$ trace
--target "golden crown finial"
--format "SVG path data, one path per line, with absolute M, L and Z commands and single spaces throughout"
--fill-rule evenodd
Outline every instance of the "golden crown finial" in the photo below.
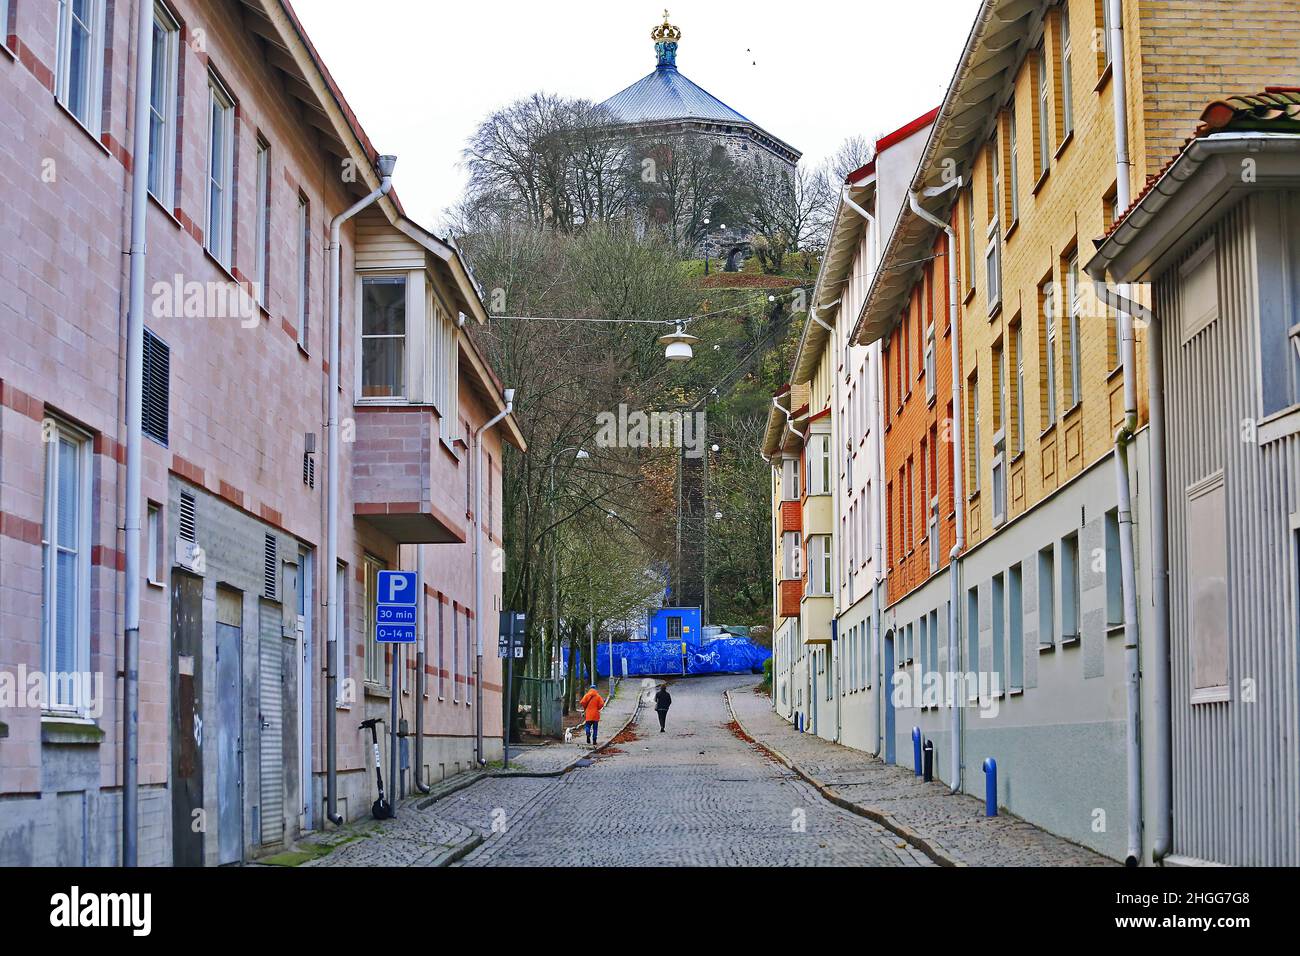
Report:
M 682 33 L 680 29 L 669 22 L 669 17 L 668 10 L 665 8 L 663 23 L 652 30 L 651 38 L 655 43 L 668 42 L 677 42 L 681 39 Z

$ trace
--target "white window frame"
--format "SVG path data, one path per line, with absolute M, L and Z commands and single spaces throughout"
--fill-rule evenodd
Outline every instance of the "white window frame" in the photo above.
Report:
M 401 404 L 409 400 L 411 382 L 409 345 L 412 317 L 411 302 L 411 277 L 410 270 L 358 273 L 356 288 L 356 354 L 358 358 L 358 365 L 355 376 L 355 399 L 358 404 Z M 402 381 L 398 394 L 368 396 L 364 394 L 364 371 L 366 342 L 370 339 L 387 339 L 400 338 L 403 342 L 401 366 Z M 365 299 L 365 287 L 367 282 L 381 282 L 386 283 L 400 279 L 403 291 L 403 330 L 400 336 L 394 333 L 366 334 L 364 321 Z
M 829 596 L 831 592 L 832 570 L 832 558 L 831 535 L 812 535 L 809 542 L 810 554 L 809 594 L 816 596 Z
M 782 536 L 782 580 L 796 580 L 801 577 L 800 542 L 799 531 L 783 531 Z
M 816 432 L 810 436 L 808 449 L 809 463 L 809 495 L 828 495 L 832 493 L 834 480 L 831 469 L 831 438 L 828 432 Z
M 789 455 L 783 459 L 782 470 L 782 501 L 800 500 L 800 461 L 797 455 Z
M 930 499 L 927 533 L 929 538 L 929 551 L 930 569 L 932 573 L 938 570 L 940 558 L 939 525 L 939 499 L 937 495 Z
M 161 2 L 154 2 L 154 31 L 162 31 L 162 52 L 163 67 L 160 75 L 158 64 L 160 50 L 154 49 L 154 74 L 161 79 L 164 87 L 161 91 L 155 89 L 152 80 L 150 92 L 150 131 L 158 129 L 158 141 L 149 166 L 149 191 L 168 211 L 173 208 L 176 141 L 177 85 L 179 64 L 180 27 L 174 16 Z M 154 102 L 155 92 L 161 96 L 162 103 Z
M 1081 596 L 1080 537 L 1078 532 L 1073 532 L 1061 540 L 1060 548 L 1061 604 L 1061 623 L 1062 643 L 1067 644 L 1078 642 L 1081 637 L 1082 619 Z
M 1051 150 L 1050 102 L 1051 88 L 1047 58 L 1047 44 L 1041 41 L 1037 51 L 1036 60 L 1038 85 L 1036 109 L 1036 126 L 1039 133 L 1038 166 L 1037 172 L 1040 178 L 1050 168 Z
M 256 154 L 257 198 L 255 241 L 255 281 L 254 294 L 257 302 L 264 307 L 267 301 L 266 290 L 269 272 L 269 219 L 270 215 L 269 202 L 271 179 L 270 145 L 260 134 L 257 139 Z
M 1063 142 L 1071 136 L 1074 129 L 1072 73 L 1072 43 L 1069 19 L 1069 3 L 1061 5 L 1059 14 L 1061 54 L 1060 74 L 1062 105 Z
M 44 712 L 82 717 L 88 713 L 89 698 L 64 700 L 59 694 L 66 689 L 87 693 L 86 679 L 90 672 L 91 615 L 90 610 L 92 523 L 92 443 L 89 435 L 61 421 L 47 418 L 42 428 L 45 442 L 44 517 L 42 532 L 43 573 L 42 604 L 42 669 L 48 677 Z M 72 553 L 74 557 L 73 603 L 75 616 L 71 662 L 56 661 L 56 637 L 59 626 L 57 592 L 61 585 L 57 553 Z M 59 452 L 65 443 L 72 448 L 76 473 L 73 486 L 77 499 L 73 545 L 60 544 L 63 530 L 59 524 L 58 492 L 62 478 Z M 68 681 L 53 679 L 49 675 L 70 672 L 59 666 L 70 663 L 77 680 Z
M 205 185 L 205 248 L 225 269 L 230 270 L 233 244 L 233 179 L 235 158 L 234 127 L 235 100 L 215 73 L 208 71 L 208 94 L 207 179 Z M 214 191 L 220 191 L 217 205 L 220 211 L 220 222 L 213 226 Z M 221 155 L 215 155 L 217 123 L 221 123 Z
M 927 402 L 933 400 L 936 394 L 936 354 L 935 325 L 932 319 L 927 325 L 925 336 L 926 341 L 924 363 L 924 371 L 926 386 L 925 390 Z
M 979 396 L 979 382 L 977 376 L 970 384 L 972 400 L 971 418 L 972 426 L 972 448 L 973 482 L 972 492 L 978 492 L 981 488 L 982 454 L 980 433 L 981 415 Z
M 86 0 L 90 5 L 90 23 L 73 17 L 73 0 L 58 0 L 57 65 L 55 81 L 55 94 L 57 102 L 90 133 L 98 140 L 101 131 L 102 115 L 102 80 L 105 43 L 104 39 L 105 5 L 104 0 Z M 87 33 L 87 57 L 84 76 L 72 77 L 71 42 L 74 19 Z M 75 112 L 71 94 L 75 82 L 83 99 L 85 116 Z M 7 35 L 7 16 L 5 31 Z

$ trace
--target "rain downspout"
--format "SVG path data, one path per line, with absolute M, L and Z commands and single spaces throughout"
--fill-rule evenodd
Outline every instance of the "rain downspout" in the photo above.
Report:
M 417 554 L 416 563 L 419 609 L 417 615 L 416 693 L 415 706 L 415 757 L 413 779 L 414 785 L 421 794 L 428 794 L 431 788 L 423 782 L 423 729 L 425 680 L 425 649 L 427 645 L 424 585 L 424 556 L 423 545 L 416 545 Z
M 483 695 L 482 574 L 482 478 L 483 460 L 482 439 L 485 433 L 511 413 L 513 405 L 514 388 L 504 389 L 504 409 L 473 431 L 475 491 L 473 560 L 474 572 L 474 621 L 476 654 L 475 669 L 476 699 L 476 742 L 475 757 L 480 766 L 486 765 L 483 753 Z M 510 733 L 512 721 L 507 720 L 503 730 L 503 740 Z M 513 668 L 513 658 L 505 658 L 503 666 Z M 510 701 L 506 701 L 505 714 L 509 715 Z
M 136 158 L 132 168 L 129 267 L 129 292 L 126 335 L 126 428 L 124 512 L 125 577 L 123 655 L 123 743 L 122 866 L 135 867 L 138 861 L 139 798 L 138 793 L 140 580 L 142 575 L 141 528 L 144 292 L 146 256 L 149 123 L 152 60 L 153 4 L 138 4 L 132 157 Z
M 828 582 L 833 598 L 832 619 L 838 622 L 840 613 L 840 588 L 838 582 L 843 570 L 840 552 L 837 547 L 832 553 L 833 561 L 832 580 Z M 833 454 L 836 447 L 836 425 L 839 407 L 840 375 L 835 369 L 834 359 L 838 356 L 833 355 L 831 364 L 832 384 L 832 423 L 831 450 Z M 836 725 L 835 742 L 841 742 L 842 718 L 841 668 L 835 663 L 836 685 Z M 838 343 L 835 338 L 835 329 L 819 318 L 815 307 L 810 310 L 810 319 L 827 332 L 832 348 L 838 353 Z M 832 474 L 833 481 L 832 494 L 832 514 L 837 517 L 840 512 L 840 490 L 838 477 Z M 823 306 L 828 309 L 839 305 L 841 298 Z M 842 536 L 832 534 L 838 541 Z M 838 639 L 838 627 L 835 632 Z
M 1129 448 L 1138 424 L 1135 343 L 1133 316 L 1123 309 L 1117 310 L 1123 375 L 1124 420 L 1115 437 L 1115 457 L 1123 600 L 1126 701 L 1127 850 L 1125 863 L 1136 867 L 1142 859 L 1142 814 L 1140 662 L 1138 639 L 1138 604 L 1133 529 L 1132 497 L 1129 474 Z M 1122 211 L 1127 210 L 1131 202 L 1131 164 L 1128 141 L 1126 75 L 1121 3 L 1117 0 L 1107 0 L 1110 21 L 1110 44 L 1112 64 L 1116 187 L 1116 207 Z M 1122 300 L 1129 297 L 1128 285 L 1121 285 L 1118 290 Z
M 877 749 L 873 756 L 881 757 L 884 752 L 884 722 L 880 707 L 888 690 L 885 686 L 881 637 L 881 592 L 884 586 L 883 561 L 883 512 L 878 508 L 872 524 L 874 532 L 872 634 L 876 665 L 874 681 L 879 690 L 876 711 L 877 735 Z M 851 199 L 849 186 L 845 186 L 841 193 L 844 201 L 867 221 L 869 238 L 868 256 L 873 284 L 879 264 L 880 245 L 876 217 Z M 873 393 L 873 432 L 877 439 L 883 442 L 883 408 L 878 376 L 875 376 Z M 872 453 L 872 487 L 879 501 L 879 489 L 882 481 L 883 451 L 883 445 Z
M 960 563 L 958 559 L 964 547 L 964 509 L 961 417 L 962 413 L 961 370 L 958 339 L 958 286 L 955 233 L 950 224 L 939 219 L 920 206 L 918 192 L 909 192 L 909 207 L 921 218 L 945 233 L 948 282 L 949 329 L 951 340 L 951 372 L 953 397 L 952 446 L 952 480 L 955 517 L 955 542 L 950 554 L 950 600 L 948 630 L 948 667 L 952 674 L 962 673 L 955 665 L 961 643 L 958 639 L 959 627 Z M 953 792 L 961 791 L 961 712 L 958 701 L 953 699 L 951 710 L 950 785 Z M 942 186 L 926 188 L 922 194 L 928 198 L 934 197 L 962 184 L 962 177 L 955 177 Z
M 344 821 L 337 811 L 337 688 L 336 653 L 340 636 L 338 632 L 338 516 L 340 499 L 339 414 L 341 311 L 341 228 L 344 223 L 388 193 L 396 156 L 381 155 L 376 166 L 382 180 L 378 188 L 331 220 L 329 246 L 329 352 L 327 442 L 327 547 L 326 562 L 328 586 L 325 614 L 327 625 L 327 684 L 326 719 L 327 799 L 326 818 L 338 826 Z

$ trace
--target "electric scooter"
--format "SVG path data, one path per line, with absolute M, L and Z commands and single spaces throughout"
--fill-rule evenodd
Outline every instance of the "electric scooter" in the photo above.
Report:
M 360 725 L 360 729 L 369 729 L 372 735 L 378 792 L 378 798 L 372 805 L 372 813 L 375 819 L 387 819 L 394 816 L 393 808 L 387 799 L 385 794 L 381 768 L 381 753 L 376 728 L 378 723 L 382 722 L 382 718 L 375 717 L 365 720 Z

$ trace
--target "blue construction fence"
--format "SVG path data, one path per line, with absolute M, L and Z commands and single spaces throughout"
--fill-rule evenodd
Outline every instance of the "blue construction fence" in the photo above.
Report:
M 623 677 L 625 660 L 627 676 L 666 676 L 686 674 L 691 675 L 725 673 L 761 673 L 765 661 L 771 657 L 771 651 L 740 637 L 723 637 L 701 645 L 688 643 L 684 655 L 681 643 L 662 641 L 641 641 L 615 642 L 613 646 L 613 661 L 615 677 Z M 596 674 L 601 677 L 608 677 L 610 668 L 610 650 L 608 642 L 596 646 Z M 579 673 L 585 673 L 585 652 L 577 648 Z M 567 648 L 564 661 L 567 667 Z

